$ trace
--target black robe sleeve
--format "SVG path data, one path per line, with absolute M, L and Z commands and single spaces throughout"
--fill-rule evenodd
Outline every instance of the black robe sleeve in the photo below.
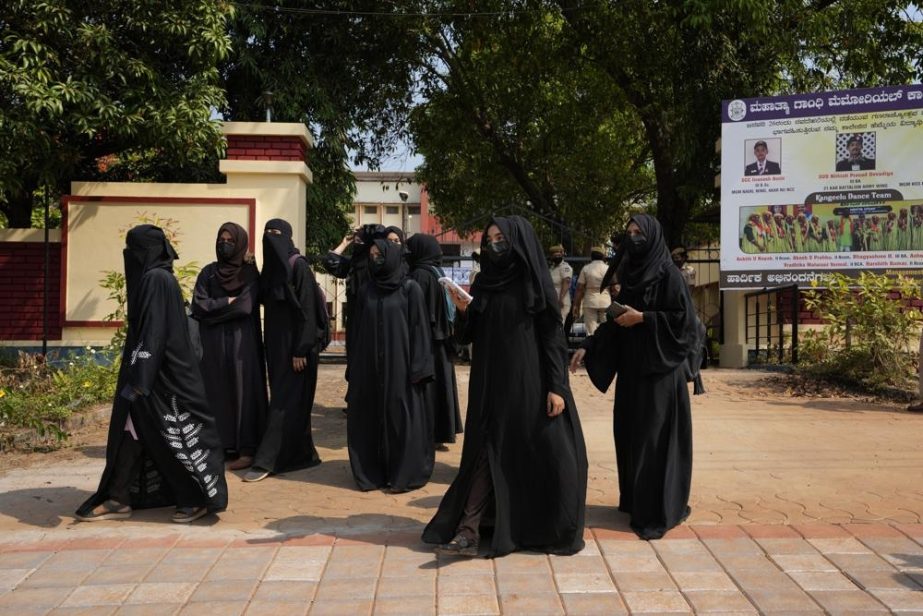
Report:
M 325 270 L 331 275 L 340 279 L 345 279 L 349 275 L 351 266 L 351 258 L 343 255 L 338 254 L 330 250 L 322 260 L 322 264 Z
M 667 276 L 659 282 L 660 288 L 653 306 L 643 311 L 644 322 L 635 327 L 643 328 L 649 343 L 640 345 L 641 355 L 638 360 L 641 364 L 641 372 L 646 375 L 666 373 L 674 369 L 685 361 L 693 349 L 697 338 L 696 317 L 687 287 L 678 269 L 670 268 Z
M 244 287 L 234 302 L 230 302 L 230 296 L 218 296 L 209 291 L 209 280 L 214 274 L 213 266 L 208 266 L 199 273 L 194 290 L 191 307 L 193 314 L 198 320 L 211 324 L 221 323 L 244 317 L 252 314 L 254 307 L 254 298 L 258 296 L 258 281 L 256 280 Z
M 603 393 L 607 391 L 619 369 L 618 337 L 620 326 L 610 320 L 599 326 L 593 336 L 587 337 L 581 346 L 586 352 L 584 363 L 589 377 L 594 386 Z
M 315 295 L 317 291 L 315 279 L 305 259 L 299 257 L 293 264 L 292 285 L 295 298 L 300 306 L 296 313 L 297 317 L 294 321 L 293 342 L 293 357 L 307 357 L 318 344 L 318 321 Z
M 407 284 L 408 320 L 408 327 L 410 350 L 410 381 L 415 384 L 431 380 L 435 375 L 431 337 L 431 328 L 427 308 L 421 288 L 411 280 Z
M 127 362 L 127 381 L 120 394 L 132 402 L 139 395 L 149 395 L 158 376 L 163 358 L 168 335 L 172 328 L 186 328 L 187 324 L 183 321 L 178 320 L 175 314 L 169 314 L 163 307 L 172 305 L 169 296 L 179 293 L 178 285 L 173 275 L 165 270 L 154 269 L 143 276 L 139 289 L 137 327 L 133 342 L 134 346 L 130 348 L 126 347 L 123 362 Z
M 474 339 L 478 320 L 478 313 L 469 306 L 466 311 L 458 310 L 457 309 L 454 326 L 455 339 L 458 345 L 466 345 L 471 343 Z
M 563 397 L 570 393 L 567 371 L 567 347 L 563 331 L 557 314 L 551 310 L 546 310 L 535 316 L 535 325 L 538 338 L 540 355 L 544 372 L 545 380 L 549 391 Z

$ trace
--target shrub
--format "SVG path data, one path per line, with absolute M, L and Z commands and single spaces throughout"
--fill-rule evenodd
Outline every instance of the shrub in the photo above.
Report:
M 65 359 L 46 363 L 42 361 L 40 356 L 20 353 L 15 366 L 0 369 L 0 430 L 6 432 L 18 428 L 36 429 L 40 436 L 51 436 L 59 442 L 65 441 L 68 435 L 62 422 L 76 410 L 85 406 L 111 400 L 114 394 L 117 369 L 107 357 L 99 358 L 95 350 L 88 347 L 85 354 L 72 354 Z
M 826 289 L 821 291 L 816 288 L 806 294 L 806 306 L 821 316 L 826 324 L 822 330 L 808 332 L 804 335 L 800 351 L 803 372 L 878 392 L 890 389 L 915 389 L 915 355 L 908 350 L 916 347 L 920 313 L 906 301 L 919 295 L 919 283 L 907 277 L 891 277 L 862 272 L 857 279 L 836 273 L 826 279 Z

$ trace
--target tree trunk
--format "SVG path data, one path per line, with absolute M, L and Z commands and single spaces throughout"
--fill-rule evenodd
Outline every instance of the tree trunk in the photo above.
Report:
M 680 179 L 674 165 L 674 157 L 669 140 L 663 133 L 667 128 L 661 125 L 656 119 L 642 118 L 650 143 L 656 181 L 657 203 L 657 218 L 662 226 L 665 240 L 669 249 L 682 245 L 683 234 L 689 215 L 690 204 L 681 196 L 679 191 Z
M 8 228 L 29 228 L 32 226 L 33 190 L 33 186 L 27 186 L 21 191 L 16 191 L 8 194 L 6 203 L 0 205 L 3 213 L 7 218 Z

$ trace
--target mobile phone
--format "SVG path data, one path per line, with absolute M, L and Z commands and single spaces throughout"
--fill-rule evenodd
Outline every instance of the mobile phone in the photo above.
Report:
M 617 302 L 613 300 L 610 305 L 607 309 L 606 312 L 610 320 L 614 320 L 623 314 L 628 311 L 628 307 Z
M 452 289 L 454 292 L 467 302 L 469 302 L 474 298 L 456 283 L 450 278 L 446 277 L 440 277 L 438 280 L 444 287 Z

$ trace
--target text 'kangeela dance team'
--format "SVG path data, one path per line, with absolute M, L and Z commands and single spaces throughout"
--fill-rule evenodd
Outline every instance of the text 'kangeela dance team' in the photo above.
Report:
M 418 233 L 406 239 L 400 228 L 366 225 L 353 233 L 321 260 L 328 273 L 346 280 L 346 432 L 351 470 L 358 489 L 401 493 L 426 485 L 433 471 L 436 449 L 455 441 L 462 428 L 452 356 L 457 343 L 470 351 L 470 382 L 460 467 L 421 538 L 441 554 L 499 556 L 520 549 L 570 555 L 583 549 L 587 472 L 586 448 L 568 374 L 568 347 L 561 321 L 569 312 L 551 274 L 545 253 L 531 224 L 522 217 L 493 217 L 482 235 L 479 270 L 466 293 L 443 277 L 441 248 L 435 237 Z M 127 294 L 127 332 L 108 437 L 106 464 L 97 492 L 78 509 L 78 520 L 128 519 L 136 508 L 174 506 L 173 522 L 186 523 L 227 508 L 226 469 L 243 471 L 247 483 L 321 464 L 310 430 L 319 356 L 331 338 L 325 298 L 305 257 L 293 246 L 291 225 L 276 218 L 266 223 L 262 239 L 262 272 L 249 254 L 247 231 L 232 222 L 219 227 L 215 260 L 200 272 L 188 311 L 172 267 L 177 255 L 161 229 L 145 224 L 128 231 L 124 253 Z M 594 310 L 593 333 L 569 362 L 573 371 L 583 362 L 594 385 L 603 391 L 617 378 L 613 423 L 619 482 L 619 510 L 629 514 L 632 529 L 643 539 L 657 538 L 689 516 L 692 449 L 688 362 L 695 355 L 697 319 L 681 268 L 675 266 L 656 218 L 634 215 L 606 269 L 601 248 L 594 248 L 594 265 L 584 277 L 576 304 Z M 593 295 L 606 294 L 606 304 L 595 305 Z

